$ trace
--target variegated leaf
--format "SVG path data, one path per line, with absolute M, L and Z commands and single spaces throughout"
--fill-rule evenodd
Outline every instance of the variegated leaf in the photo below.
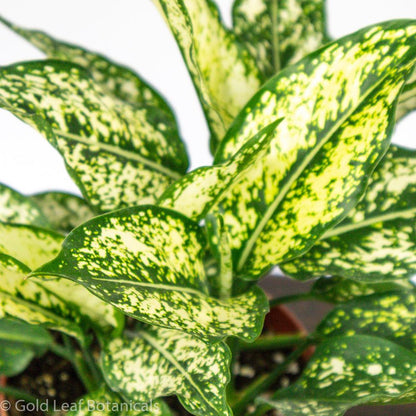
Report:
M 322 277 L 315 282 L 311 290 L 312 294 L 321 299 L 333 303 L 343 303 L 354 298 L 367 295 L 398 290 L 406 291 L 415 287 L 409 280 L 398 280 L 390 282 L 374 283 L 367 283 L 361 282 L 351 279 L 336 276 L 334 277 Z
M 182 176 L 188 164 L 183 144 L 175 131 L 155 118 L 146 108 L 139 109 L 109 94 L 99 85 L 93 82 L 88 72 L 75 64 L 61 61 L 41 61 L 20 64 L 0 69 L 0 106 L 12 112 L 18 117 L 38 129 L 64 157 L 68 170 L 91 205 L 102 211 L 110 210 L 146 201 L 154 201 L 170 183 Z
M 281 390 L 270 400 L 261 399 L 260 402 L 266 402 L 274 407 L 286 416 L 342 416 L 348 408 L 362 404 L 413 403 L 416 399 L 416 387 L 414 376 L 416 369 L 416 353 L 390 341 L 372 336 L 357 335 L 349 337 L 336 337 L 319 345 L 314 355 L 299 380 L 287 389 Z
M 264 293 L 258 288 L 254 288 L 243 295 L 223 301 L 210 297 L 207 279 L 202 259 L 206 243 L 204 233 L 197 224 L 177 212 L 154 206 L 141 206 L 118 211 L 97 217 L 82 225 L 69 234 L 58 257 L 35 272 L 35 276 L 54 275 L 70 279 L 83 285 L 99 297 L 119 308 L 125 313 L 145 322 L 159 326 L 182 330 L 204 337 L 220 338 L 231 335 L 250 340 L 258 337 L 268 305 Z
M 86 221 L 95 215 L 85 200 L 75 195 L 59 192 L 46 192 L 34 195 L 30 198 L 37 204 L 48 219 L 51 227 L 56 230 L 63 233 L 67 233 L 80 224 Z
M 187 410 L 194 415 L 207 416 L 232 416 L 225 397 L 225 388 L 230 378 L 229 369 L 231 356 L 228 348 L 224 342 L 208 343 L 191 335 L 182 332 L 166 329 L 145 328 L 139 331 L 135 339 L 116 339 L 109 343 L 102 355 L 102 367 L 109 386 L 127 399 L 139 402 L 147 402 L 156 398 L 176 394 Z
M 65 415 L 70 416 L 172 416 L 172 413 L 167 405 L 162 400 L 153 401 L 150 403 L 140 403 L 124 402 L 118 395 L 104 387 L 97 391 L 88 394 L 82 397 L 78 402 L 74 404 L 75 409 L 70 411 Z
M 63 239 L 60 235 L 48 230 L 30 226 L 7 224 L 0 223 L 0 311 L 33 324 L 44 324 L 51 328 L 63 331 L 82 340 L 84 329 L 90 326 L 103 333 L 114 332 L 118 333 L 122 327 L 122 317 L 120 312 L 87 291 L 83 286 L 67 280 L 50 277 L 41 281 L 35 278 L 25 279 L 31 270 L 52 259 L 59 252 Z
M 288 65 L 295 63 L 308 54 L 319 48 L 324 42 L 326 38 L 325 31 L 325 0 L 236 0 L 233 6 L 233 27 L 238 39 L 245 45 L 255 59 L 265 79 L 269 78 Z
M 199 168 L 187 174 L 180 180 L 173 183 L 164 193 L 161 197 L 158 203 L 161 206 L 173 209 L 195 220 L 203 219 L 209 210 L 229 187 L 232 183 L 237 182 L 239 177 L 252 166 L 260 162 L 266 151 L 275 128 L 280 121 L 277 121 L 264 128 L 235 154 L 229 161 L 215 166 Z
M 246 102 L 261 85 L 260 75 L 254 60 L 246 50 L 237 42 L 233 33 L 225 28 L 221 21 L 217 7 L 212 0 L 153 0 L 165 18 L 179 46 L 197 91 L 212 133 L 212 147 L 215 148 L 216 144 L 221 140 L 231 122 Z
M 399 98 L 396 114 L 396 119 L 400 120 L 416 109 L 416 66 L 411 76 L 408 80 Z
M 306 254 L 280 266 L 291 276 L 302 280 L 325 275 L 337 275 L 367 282 L 385 281 L 408 278 L 416 272 L 416 235 L 414 221 L 416 217 L 416 151 L 392 146 L 373 174 L 365 196 L 344 221 L 324 235 L 320 241 Z
M 0 374 L 7 376 L 13 376 L 23 371 L 34 357 L 45 352 L 48 346 L 52 344 L 53 340 L 49 333 L 44 328 L 37 326 L 29 325 L 21 321 L 5 318 L 0 319 Z
M 23 195 L 11 188 L 3 184 L 0 184 L 0 221 L 4 222 L 26 224 L 30 224 L 45 227 L 49 225 L 48 219 L 37 204 L 30 198 Z
M 216 157 L 216 163 L 225 160 L 233 154 L 263 126 L 278 118 L 284 119 L 276 128 L 268 153 L 263 162 L 249 170 L 236 186 L 232 186 L 217 209 L 221 212 L 230 231 L 235 269 L 239 275 L 250 278 L 257 277 L 274 265 L 298 256 L 309 249 L 325 232 L 343 219 L 363 194 L 368 177 L 387 149 L 393 126 L 396 99 L 416 58 L 416 21 L 393 21 L 362 30 L 330 44 L 308 57 L 280 72 L 259 90 L 239 115 L 223 141 Z
M 131 70 L 112 61 L 101 55 L 67 43 L 58 40 L 41 31 L 24 29 L 0 17 L 0 21 L 46 54 L 49 58 L 72 62 L 82 66 L 89 70 L 95 81 L 103 85 L 107 91 L 116 97 L 133 105 L 140 108 L 145 108 L 154 115 L 155 120 L 167 126 L 172 130 L 176 130 L 176 122 L 172 111 L 162 97 L 136 74 Z

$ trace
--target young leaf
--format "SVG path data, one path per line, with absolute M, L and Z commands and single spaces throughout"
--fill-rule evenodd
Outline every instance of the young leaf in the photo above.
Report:
M 416 151 L 392 146 L 373 174 L 364 197 L 344 221 L 324 235 L 322 239 L 306 254 L 280 266 L 291 276 L 302 280 L 325 275 L 336 275 L 368 282 L 399 280 L 411 277 L 416 271 L 416 238 L 414 222 L 416 215 Z
M 63 233 L 67 233 L 82 223 L 85 222 L 95 215 L 85 200 L 75 195 L 59 192 L 46 192 L 34 195 L 30 198 L 37 204 L 48 219 L 50 225 L 53 229 Z
M 251 96 L 261 85 L 260 75 L 252 56 L 235 40 L 235 35 L 224 27 L 221 21 L 217 7 L 212 0 L 153 0 L 165 18 L 181 50 L 184 59 L 194 83 L 206 116 L 212 136 L 212 147 L 214 148 L 223 137 L 226 130 L 236 115 Z
M 48 220 L 37 204 L 28 197 L 23 195 L 9 187 L 3 184 L 0 184 L 0 221 L 3 222 L 38 225 L 36 226 L 45 227 L 49 225 Z
M 35 30 L 28 30 L 18 26 L 0 17 L 0 21 L 40 50 L 46 54 L 48 58 L 72 62 L 88 69 L 95 81 L 103 86 L 108 93 L 139 108 L 147 108 L 149 112 L 153 112 L 155 119 L 172 129 L 177 130 L 176 121 L 172 111 L 163 98 L 152 88 L 143 81 L 139 76 L 129 69 L 116 63 L 101 55 L 68 43 L 60 41 L 43 32 Z
M 204 233 L 197 223 L 173 211 L 153 206 L 140 206 L 110 213 L 93 219 L 79 227 L 69 234 L 58 257 L 35 272 L 34 276 L 55 275 L 72 280 L 83 285 L 96 295 L 137 319 L 154 325 L 186 331 L 203 337 L 220 338 L 231 335 L 251 340 L 258 336 L 268 307 L 264 293 L 258 288 L 254 288 L 243 295 L 223 301 L 210 297 L 202 258 L 206 243 Z
M 268 153 L 263 162 L 249 170 L 236 186 L 232 186 L 218 207 L 218 211 L 223 213 L 225 221 L 230 230 L 235 269 L 240 276 L 251 278 L 259 276 L 274 265 L 298 256 L 309 249 L 315 241 L 347 215 L 363 194 L 369 176 L 387 148 L 394 123 L 394 115 L 396 99 L 416 58 L 416 22 L 403 20 L 384 23 L 360 31 L 330 44 L 279 73 L 260 89 L 238 116 L 221 144 L 215 162 L 224 161 L 233 154 L 263 126 L 278 118 L 284 119 L 276 128 Z
M 410 403 L 416 400 L 416 386 L 414 382 L 414 374 L 416 370 L 416 357 L 415 353 L 392 342 L 377 337 L 358 335 L 349 337 L 335 337 L 318 346 L 314 355 L 299 380 L 289 388 L 281 390 L 271 399 L 262 399 L 258 401 L 270 404 L 286 416 L 342 416 L 348 408 L 362 404 Z
M 161 197 L 158 203 L 161 206 L 173 209 L 183 214 L 192 219 L 197 220 L 203 219 L 211 208 L 220 198 L 223 193 L 229 188 L 232 183 L 238 182 L 239 177 L 252 166 L 260 162 L 266 151 L 272 137 L 273 132 L 280 120 L 271 124 L 263 129 L 245 145 L 227 162 L 214 166 L 199 168 L 185 175 L 182 179 L 175 182 L 167 189 Z
M 23 322 L 6 318 L 0 320 L 0 374 L 11 377 L 18 374 L 23 371 L 34 357 L 45 352 L 47 348 L 53 341 L 51 336 L 43 327 L 30 325 Z
M 233 24 L 237 39 L 243 43 L 255 59 L 257 64 L 261 71 L 265 80 L 276 74 L 283 68 L 298 61 L 305 56 L 319 48 L 326 39 L 325 28 L 325 0 L 259 0 L 255 1 L 249 0 L 235 0 L 233 7 Z
M 232 416 L 225 397 L 225 388 L 230 379 L 229 368 L 231 358 L 229 350 L 224 342 L 208 343 L 191 335 L 167 329 L 146 328 L 139 331 L 136 339 L 116 339 L 110 342 L 104 351 L 102 357 L 102 367 L 109 386 L 127 399 L 137 402 L 147 402 L 163 396 L 175 394 L 190 413 L 201 416 Z
M 139 109 L 108 94 L 100 85 L 93 83 L 88 72 L 77 65 L 61 61 L 43 61 L 39 62 L 23 63 L 0 69 L 0 106 L 12 112 L 18 117 L 39 130 L 63 156 L 70 173 L 91 205 L 99 210 L 104 211 L 153 200 L 158 197 L 169 184 L 182 176 L 188 165 L 186 154 L 183 145 L 176 132 L 156 120 L 153 113 L 145 108 Z

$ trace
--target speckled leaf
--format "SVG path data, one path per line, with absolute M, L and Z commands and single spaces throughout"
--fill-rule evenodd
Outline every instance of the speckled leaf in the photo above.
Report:
M 230 230 L 235 269 L 239 275 L 248 278 L 257 277 L 274 265 L 298 256 L 309 249 L 325 232 L 343 219 L 364 193 L 368 177 L 387 149 L 393 126 L 396 99 L 416 58 L 416 22 L 403 20 L 390 22 L 364 29 L 330 44 L 297 63 L 283 70 L 259 90 L 236 119 L 218 151 L 216 162 L 223 161 L 233 154 L 263 126 L 278 118 L 284 119 L 276 128 L 268 153 L 261 164 L 255 166 L 247 172 L 237 185 L 230 189 L 218 208 Z
M 154 201 L 173 180 L 180 178 L 185 171 L 188 164 L 183 144 L 175 131 L 156 119 L 146 108 L 137 108 L 109 94 L 98 84 L 93 82 L 88 72 L 81 67 L 68 62 L 46 61 L 24 63 L 0 69 L 0 106 L 12 112 L 18 117 L 38 129 L 64 157 L 68 170 L 91 205 L 102 211 L 110 210 L 146 201 Z
M 156 398 L 175 394 L 190 413 L 201 416 L 232 416 L 225 397 L 225 388 L 230 378 L 229 370 L 230 360 L 230 353 L 228 347 L 222 342 L 212 344 L 182 332 L 165 329 L 156 329 L 148 328 L 139 331 L 137 338 L 124 340 L 120 339 L 113 340 L 105 349 L 102 356 L 102 367 L 109 386 L 129 400 L 140 402 L 147 402 Z
M 34 324 L 42 323 L 52 328 L 61 330 L 82 339 L 84 334 L 81 328 L 93 327 L 99 332 L 106 333 L 113 332 L 118 333 L 122 325 L 122 316 L 115 308 L 89 293 L 83 286 L 67 280 L 50 277 L 41 281 L 35 278 L 25 279 L 31 270 L 52 259 L 59 252 L 63 239 L 60 235 L 48 230 L 30 226 L 7 224 L 0 223 L 0 312 L 5 313 Z
M 18 374 L 23 371 L 34 357 L 45 352 L 47 348 L 53 341 L 52 337 L 43 327 L 30 325 L 23 322 L 7 318 L 4 318 L 0 320 L 0 374 L 7 376 L 13 376 Z
M 343 303 L 356 297 L 397 290 L 401 290 L 406 291 L 415 287 L 409 280 L 398 280 L 390 282 L 374 283 L 367 283 L 361 282 L 351 279 L 336 276 L 334 277 L 322 277 L 315 282 L 311 290 L 312 293 L 321 299 L 333 303 Z
M 348 408 L 362 404 L 413 403 L 416 399 L 416 387 L 414 376 L 416 369 L 416 357 L 415 353 L 390 341 L 375 337 L 359 335 L 348 337 L 336 337 L 319 345 L 303 374 L 297 382 L 288 388 L 277 392 L 273 399 L 259 401 L 269 403 L 286 416 L 342 416 Z
M 408 80 L 399 98 L 396 114 L 396 119 L 400 120 L 416 109 L 416 66 L 411 76 Z
M 224 27 L 221 21 L 217 7 L 212 0 L 153 0 L 168 23 L 179 46 L 197 91 L 212 133 L 212 145 L 215 149 L 216 143 L 221 140 L 228 127 L 236 115 L 251 96 L 261 85 L 260 75 L 253 58 L 235 39 L 235 35 Z
M 203 219 L 209 210 L 229 187 L 233 183 L 237 183 L 240 176 L 252 166 L 260 162 L 266 151 L 275 128 L 280 121 L 277 121 L 264 128 L 235 154 L 229 161 L 215 166 L 199 168 L 187 174 L 180 180 L 172 184 L 164 193 L 161 197 L 158 203 L 161 206 L 173 209 L 195 220 Z
M 416 151 L 392 146 L 383 160 L 376 169 L 371 179 L 365 196 L 344 221 L 324 235 L 322 239 L 306 254 L 280 267 L 291 276 L 302 280 L 325 275 L 336 275 L 369 282 L 383 281 L 408 278 L 416 272 L 416 234 L 414 221 L 416 217 Z
M 268 308 L 264 293 L 258 288 L 253 289 L 241 296 L 222 301 L 209 296 L 208 283 L 202 260 L 206 243 L 203 231 L 197 224 L 180 214 L 170 210 L 153 206 L 141 206 L 118 211 L 97 217 L 82 225 L 69 234 L 58 257 L 35 272 L 36 276 L 47 275 L 55 275 L 67 278 L 82 284 L 99 297 L 119 308 L 125 313 L 150 324 L 181 330 L 205 337 L 221 338 L 230 335 L 252 340 L 260 333 L 263 320 Z
M 0 183 L 0 221 L 5 222 L 36 225 L 45 227 L 49 224 L 47 218 L 36 203 L 29 197 L 23 195 L 11 188 L 5 185 Z
M 67 413 L 67 416 L 172 416 L 172 413 L 167 405 L 162 400 L 153 401 L 150 403 L 141 403 L 125 402 L 115 393 L 105 388 L 99 390 L 82 397 L 78 402 L 74 403 L 76 409 L 72 410 Z
M 172 111 L 165 101 L 158 93 L 131 70 L 112 61 L 101 55 L 68 43 L 60 41 L 43 32 L 35 30 L 28 30 L 18 26 L 0 17 L 0 22 L 2 22 L 15 32 L 23 37 L 33 45 L 45 53 L 49 58 L 73 62 L 88 69 L 95 81 L 100 83 L 107 91 L 120 99 L 140 108 L 146 108 L 148 112 L 154 114 L 155 122 L 162 123 L 175 131 L 177 128 L 175 118 Z
M 233 27 L 238 39 L 244 44 L 253 56 L 265 79 L 269 78 L 283 68 L 298 61 L 321 46 L 326 38 L 325 31 L 325 2 L 321 0 L 236 0 L 233 6 Z
M 46 192 L 34 195 L 30 198 L 37 204 L 48 219 L 51 227 L 56 230 L 63 233 L 67 233 L 80 224 L 86 221 L 95 215 L 85 200 L 75 195 L 59 192 Z

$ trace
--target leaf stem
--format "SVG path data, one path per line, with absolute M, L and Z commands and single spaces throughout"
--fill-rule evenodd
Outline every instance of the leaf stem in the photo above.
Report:
M 231 372 L 231 378 L 229 383 L 227 387 L 227 397 L 229 401 L 233 400 L 235 396 L 235 377 L 234 368 L 238 358 L 240 346 L 239 340 L 237 338 L 233 337 L 229 337 L 227 340 L 227 344 L 231 352 L 231 360 L 230 364 Z
M 234 416 L 238 416 L 243 414 L 249 404 L 257 397 L 266 390 L 271 387 L 276 380 L 282 375 L 290 363 L 298 359 L 309 346 L 313 343 L 312 339 L 308 338 L 286 358 L 284 362 L 276 367 L 273 371 L 257 379 L 242 392 L 240 394 L 237 401 L 232 405 Z
M 269 302 L 271 308 L 278 305 L 299 301 L 314 300 L 318 299 L 318 296 L 311 292 L 305 292 L 307 293 L 303 293 L 291 295 L 286 296 L 273 299 Z
M 278 16 L 278 8 L 279 10 L 278 0 L 275 0 L 271 2 L 270 8 L 272 25 L 271 23 L 272 41 L 272 47 L 273 65 L 275 73 L 279 72 L 281 68 L 280 51 L 279 32 L 278 23 L 279 25 Z
M 4 386 L 0 386 L 0 393 L 2 393 L 15 399 L 19 400 L 23 400 L 27 402 L 36 404 L 37 403 L 43 403 L 46 401 L 45 400 L 30 394 L 24 391 L 14 387 Z
M 63 346 L 57 343 L 51 343 L 48 348 L 52 352 L 56 355 L 72 363 L 73 363 L 74 359 L 73 355 L 72 355 L 70 350 L 68 350 L 66 346 Z
M 299 345 L 306 338 L 304 334 L 300 333 L 294 334 L 268 335 L 259 337 L 258 339 L 251 343 L 241 342 L 239 343 L 239 347 L 241 351 L 261 350 L 272 350 L 294 346 Z

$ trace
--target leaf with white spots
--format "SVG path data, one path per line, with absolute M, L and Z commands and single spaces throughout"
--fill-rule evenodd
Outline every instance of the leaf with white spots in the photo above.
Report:
M 77 226 L 93 217 L 94 213 L 84 199 L 71 194 L 60 192 L 45 192 L 43 193 L 35 194 L 30 198 L 37 204 L 48 219 L 50 225 L 53 229 L 66 234 Z
M 319 345 L 300 378 L 291 386 L 278 392 L 270 399 L 259 399 L 259 402 L 269 404 L 278 410 L 285 416 L 342 416 L 349 408 L 363 404 L 382 404 L 411 403 L 416 400 L 416 387 L 414 376 L 416 369 L 416 353 L 390 341 L 371 336 L 358 335 L 349 337 L 336 337 Z
M 40 131 L 61 154 L 64 158 L 69 172 L 90 204 L 98 210 L 105 211 L 145 202 L 153 202 L 174 180 L 179 179 L 186 170 L 188 164 L 184 146 L 175 130 L 161 122 L 146 108 L 138 108 L 117 98 L 93 81 L 89 73 L 83 68 L 68 62 L 50 60 L 18 64 L 0 69 L 0 105 Z
M 107 334 L 111 332 L 117 333 L 121 330 L 123 321 L 120 312 L 86 290 L 83 286 L 67 280 L 53 277 L 46 279 L 27 278 L 31 270 L 52 259 L 60 251 L 63 237 L 51 231 L 31 226 L 8 224 L 0 223 L 0 313 L 10 315 L 33 324 L 43 324 L 50 328 L 59 330 L 76 337 L 83 341 L 86 328 L 93 327 L 98 333 Z
M 26 224 L 30 224 L 45 227 L 49 225 L 48 219 L 37 204 L 29 197 L 23 195 L 11 188 L 3 184 L 0 184 L 0 221 L 4 222 Z
M 305 56 L 322 46 L 326 39 L 325 28 L 325 0 L 236 0 L 233 6 L 233 27 L 239 41 L 243 43 L 253 56 L 265 79 L 269 78 L 285 67 L 298 61 Z
M 333 303 L 342 303 L 360 296 L 370 295 L 375 293 L 379 293 L 397 290 L 401 290 L 406 291 L 415 287 L 410 281 L 406 280 L 386 281 L 388 282 L 374 283 L 360 282 L 352 279 L 337 276 L 333 277 L 323 277 L 315 281 L 310 292 L 319 299 Z
M 197 220 L 204 218 L 209 210 L 229 187 L 233 183 L 238 182 L 239 177 L 253 165 L 260 161 L 266 151 L 276 125 L 281 121 L 277 121 L 264 128 L 254 137 L 228 161 L 218 165 L 207 167 L 201 167 L 187 174 L 180 180 L 173 183 L 164 193 L 158 202 L 160 206 L 170 208 L 180 212 L 190 218 Z
M 172 413 L 167 405 L 162 400 L 153 401 L 150 403 L 131 403 L 124 402 L 120 396 L 104 387 L 99 390 L 88 394 L 82 397 L 76 404 L 76 410 L 69 411 L 66 415 L 69 416 L 172 416 Z
M 407 82 L 399 98 L 396 114 L 396 119 L 400 120 L 415 110 L 416 110 L 416 66 L 411 76 Z
M 216 156 L 216 162 L 226 160 L 240 148 L 264 126 L 279 118 L 284 119 L 276 128 L 267 153 L 262 162 L 249 169 L 236 185 L 231 187 L 216 209 L 222 214 L 229 229 L 235 270 L 239 276 L 251 279 L 256 278 L 273 266 L 303 254 L 328 230 L 341 221 L 356 204 L 365 190 L 368 178 L 386 151 L 394 124 L 397 97 L 416 59 L 416 22 L 403 20 L 384 23 L 362 30 L 330 44 L 277 74 L 258 91 L 238 116 L 222 142 Z
M 34 357 L 44 353 L 53 340 L 47 330 L 39 326 L 30 325 L 24 322 L 8 318 L 4 318 L 0 320 L 0 374 L 11 377 L 18 374 L 23 371 Z
M 46 54 L 48 58 L 72 62 L 88 69 L 95 81 L 103 86 L 108 93 L 139 108 L 146 108 L 149 113 L 153 113 L 155 120 L 168 126 L 174 130 L 177 129 L 175 118 L 171 110 L 165 101 L 158 93 L 131 70 L 112 61 L 101 55 L 82 48 L 56 39 L 41 31 L 24 29 L 0 17 L 1 22 Z
M 337 226 L 329 231 L 304 255 L 280 266 L 285 272 L 295 278 L 303 280 L 326 275 L 337 275 L 362 281 L 370 282 L 400 280 L 411 277 L 416 271 L 416 233 L 414 221 L 416 217 L 416 151 L 392 146 L 371 177 L 365 196 L 351 212 L 347 218 Z
M 189 334 L 167 329 L 144 328 L 138 331 L 136 337 L 131 339 L 115 339 L 107 345 L 102 355 L 102 368 L 109 386 L 128 400 L 139 402 L 148 402 L 162 396 L 177 395 L 182 404 L 191 414 L 202 416 L 232 416 L 225 397 L 225 388 L 230 379 L 229 369 L 231 356 L 229 349 L 224 342 L 208 343 Z
M 203 229 L 196 223 L 174 211 L 154 206 L 140 206 L 110 213 L 93 219 L 81 225 L 69 234 L 58 257 L 35 272 L 35 276 L 54 275 L 72 280 L 83 285 L 96 295 L 137 319 L 153 325 L 182 330 L 203 337 L 221 338 L 232 335 L 249 340 L 255 339 L 261 331 L 264 316 L 268 309 L 268 303 L 262 290 L 256 287 L 240 296 L 224 300 L 215 299 L 209 295 L 209 284 L 202 259 L 205 252 L 206 241 Z
M 247 101 L 261 85 L 261 77 L 254 60 L 236 39 L 234 34 L 222 25 L 218 9 L 212 0 L 153 0 L 165 18 L 180 48 L 198 94 L 207 119 L 212 136 L 212 148 L 216 147 L 236 115 Z

